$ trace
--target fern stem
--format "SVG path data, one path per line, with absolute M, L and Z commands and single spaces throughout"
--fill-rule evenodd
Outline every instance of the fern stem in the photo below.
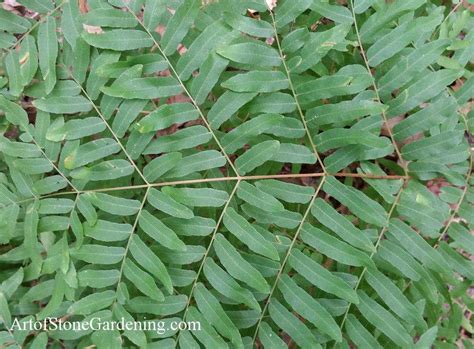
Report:
M 438 248 L 440 243 L 445 237 L 449 229 L 455 218 L 458 213 L 461 206 L 464 201 L 468 191 L 470 187 L 470 180 L 472 176 L 472 170 L 474 163 L 474 159 L 473 154 L 470 148 L 469 163 L 469 167 L 468 171 L 466 175 L 465 184 L 460 197 L 447 222 L 445 226 L 433 246 L 434 250 Z M 460 113 L 467 133 L 469 133 L 469 127 L 468 122 L 464 114 Z M 412 282 L 411 279 L 405 287 L 403 291 L 404 292 L 411 286 Z M 448 91 L 449 94 L 449 88 Z
M 433 246 L 435 249 L 438 248 L 440 241 L 443 240 L 448 230 L 459 210 L 467 194 L 469 188 L 470 180 L 472 176 L 472 169 L 474 165 L 474 159 L 473 152 L 471 148 L 469 148 L 468 173 L 466 173 L 465 184 L 459 200 L 458 201 L 442 232 Z M 468 135 L 471 134 L 467 118 L 462 112 L 457 113 L 460 115 L 465 129 L 465 131 Z M 462 2 L 462 0 L 448 15 L 445 19 L 440 25 L 441 26 L 449 16 L 453 14 L 457 9 Z M 454 97 L 449 87 L 446 87 L 446 90 L 449 96 Z M 431 71 L 435 71 L 431 64 L 428 66 Z M 413 46 L 416 50 L 416 46 L 413 42 Z M 456 100 L 456 104 L 460 107 L 458 102 Z
M 377 251 L 378 247 L 384 236 L 388 228 L 391 217 L 395 211 L 395 209 L 401 197 L 402 192 L 405 188 L 408 181 L 404 183 L 404 184 L 399 191 L 392 205 L 387 217 L 386 222 L 377 238 L 376 242 L 374 246 L 375 250 L 369 255 L 369 259 L 373 260 L 373 257 Z M 367 270 L 367 267 L 363 267 L 362 271 L 357 280 L 354 290 L 357 291 L 365 274 Z M 340 325 L 340 329 L 342 330 L 352 305 L 352 303 L 349 303 L 344 314 Z M 335 343 L 333 347 L 335 347 Z
M 228 198 L 220 215 L 217 222 L 211 237 L 211 239 L 203 257 L 198 270 L 195 278 L 191 287 L 190 292 L 188 296 L 188 300 L 183 314 L 182 319 L 185 320 L 189 310 L 195 288 L 207 257 L 211 249 L 224 215 L 226 211 L 229 206 L 231 201 L 237 190 L 242 179 L 238 179 L 237 182 Z M 181 332 L 179 332 L 176 338 L 176 342 L 178 342 L 179 338 Z
M 41 24 L 48 18 L 56 12 L 65 4 L 69 1 L 65 0 L 48 13 L 38 21 L 33 24 L 29 29 L 29 30 L 24 33 L 14 44 L 3 52 L 7 53 L 11 51 L 17 47 L 23 40 Z
M 408 174 L 407 168 L 403 161 L 403 159 L 394 138 L 390 128 L 384 110 L 382 114 L 385 123 L 396 152 L 400 160 L 406 176 L 408 178 L 400 189 L 391 207 L 387 217 L 386 222 L 377 238 L 375 245 L 374 244 L 375 250 L 368 256 L 371 260 L 376 252 L 388 228 L 391 217 L 392 216 L 404 190 L 410 178 Z M 350 5 L 360 49 L 367 69 L 373 79 L 373 87 L 379 103 L 381 103 L 377 87 L 375 83 L 375 79 L 372 74 L 362 45 L 359 33 L 353 4 L 353 0 L 350 0 Z M 353 303 L 349 303 L 344 314 L 339 327 L 342 330 Z M 364 267 L 357 280 L 354 290 L 357 291 L 368 268 Z M 336 344 L 335 342 L 332 348 L 335 348 Z
M 205 117 L 202 111 L 180 77 L 173 65 L 169 59 L 165 54 L 161 48 L 161 47 L 149 30 L 123 0 L 122 0 L 123 4 L 127 9 L 134 17 L 140 25 L 146 32 L 152 40 L 155 46 L 166 61 L 171 72 L 175 77 L 181 86 L 183 90 L 199 114 L 201 119 L 211 134 L 214 140 L 219 148 L 221 152 L 225 157 L 227 161 L 237 177 L 241 177 L 240 176 L 237 169 L 224 149 L 218 138 Z
M 372 78 L 372 85 L 376 96 L 377 102 L 382 103 L 380 98 L 378 89 L 375 81 L 375 77 L 372 72 L 369 65 L 365 50 L 364 50 L 358 28 L 356 16 L 353 3 L 353 0 L 350 0 L 350 6 L 355 29 L 360 51 L 364 61 L 366 68 L 368 72 Z M 383 118 L 386 128 L 392 143 L 395 151 L 400 161 L 400 164 L 403 169 L 405 176 L 409 177 L 408 173 L 407 164 L 403 158 L 400 150 L 396 142 L 394 137 L 386 115 L 385 110 L 382 110 L 381 114 Z
M 464 4 L 465 0 L 461 0 L 458 4 L 456 4 L 448 14 L 439 25 L 432 35 L 431 38 L 434 38 L 439 31 L 442 25 L 448 20 L 450 16 L 456 12 L 460 6 Z
M 73 190 L 74 193 L 79 193 L 79 191 L 72 183 L 67 177 L 46 154 L 41 147 L 37 142 L 34 137 L 30 132 L 28 128 L 29 127 L 25 127 L 25 131 L 31 138 L 33 142 L 44 157 L 52 166 L 57 173 L 66 180 L 66 181 Z
M 456 215 L 457 215 L 470 187 L 470 181 L 472 174 L 472 168 L 474 164 L 472 151 L 473 150 L 469 149 L 469 162 L 468 167 L 469 165 L 468 173 L 466 174 L 465 185 L 459 200 L 456 205 L 445 227 L 438 238 L 434 246 L 435 249 L 438 248 L 439 244 L 444 238 L 450 226 L 454 220 Z M 468 123 L 466 118 L 462 113 L 461 115 L 467 132 L 469 133 L 469 128 Z
M 280 279 L 287 262 L 291 254 L 291 252 L 297 241 L 303 225 L 306 219 L 309 214 L 313 204 L 317 197 L 327 177 L 323 176 L 321 181 L 311 199 L 299 225 L 285 255 L 277 274 L 275 281 L 272 286 L 269 294 L 266 300 L 260 317 L 256 325 L 255 330 L 253 337 L 253 343 L 255 344 L 256 339 L 258 335 L 258 331 L 262 321 L 265 315 L 269 305 L 272 297 Z
M 306 135 L 309 140 L 311 146 L 316 157 L 322 168 L 323 172 L 327 175 L 326 169 L 315 144 L 312 138 L 303 112 L 301 107 L 295 90 L 293 84 L 290 74 L 280 42 L 277 30 L 274 15 L 270 9 L 269 12 L 272 20 L 272 24 L 279 53 L 287 78 L 290 88 L 292 94 L 296 104 L 299 115 L 304 127 Z
M 109 124 L 100 110 L 95 104 L 87 92 L 82 86 L 74 77 L 72 74 L 71 77 L 78 85 L 81 89 L 86 98 L 87 98 L 102 120 L 107 128 L 111 133 L 114 138 L 130 162 L 147 186 L 149 186 L 149 182 L 148 182 L 143 174 L 137 166 L 123 145 L 120 141 L 119 137 L 117 136 Z
M 136 231 L 139 219 L 142 211 L 143 211 L 149 192 L 151 188 L 147 187 L 146 191 L 142 200 L 139 210 L 136 215 L 136 217 L 132 226 L 131 232 L 126 245 L 124 255 L 121 264 L 119 272 L 119 277 L 117 283 L 116 292 L 117 292 L 122 278 L 124 266 L 129 249 L 133 236 L 134 232 Z
M 199 179 L 183 180 L 164 182 L 127 186 L 94 189 L 88 190 L 80 190 L 77 192 L 71 191 L 59 192 L 12 202 L 7 205 L 0 206 L 2 208 L 15 204 L 20 204 L 28 202 L 32 200 L 54 197 L 64 195 L 69 195 L 78 193 L 99 192 L 104 192 L 125 190 L 142 189 L 149 187 L 159 187 L 171 185 L 177 185 L 196 184 L 213 182 L 236 181 L 274 179 L 288 179 L 325 177 L 325 173 L 303 173 L 301 174 L 287 174 L 265 175 L 244 176 L 238 177 L 223 177 Z M 389 175 L 383 176 L 368 174 L 344 173 L 337 173 L 335 174 L 329 174 L 326 176 L 359 178 L 376 179 L 389 180 L 410 179 L 410 177 L 395 175 Z
M 177 185 L 196 184 L 214 182 L 236 181 L 278 179 L 315 178 L 329 176 L 339 177 L 362 178 L 388 180 L 405 180 L 410 179 L 410 177 L 395 175 L 375 175 L 369 174 L 347 173 L 326 174 L 317 172 L 315 173 L 287 174 L 263 175 L 255 175 L 235 177 L 223 177 L 198 179 L 182 180 L 144 184 L 104 188 L 85 190 L 58 192 L 41 196 L 13 202 L 7 205 L 0 206 L 2 208 L 15 204 L 20 204 L 28 202 L 35 199 L 40 199 L 65 195 L 69 195 L 78 193 L 99 192 L 103 192 L 138 189 L 145 189 L 148 187 L 159 187 L 173 185 Z

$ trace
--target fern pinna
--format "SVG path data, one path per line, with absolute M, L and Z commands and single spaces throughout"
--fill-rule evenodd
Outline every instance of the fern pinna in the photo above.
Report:
M 297 0 L 200 1 L 196 0 L 4 0 L 0 9 L 0 125 L 1 174 L 0 179 L 0 346 L 11 348 L 133 348 L 381 348 L 472 348 L 472 311 L 474 194 L 471 181 L 472 102 L 473 22 L 471 1 Z M 106 321 L 137 320 L 200 322 L 200 331 L 181 328 L 159 332 L 148 330 L 90 330 L 20 329 L 19 324 L 53 318 L 62 323 L 96 318 Z

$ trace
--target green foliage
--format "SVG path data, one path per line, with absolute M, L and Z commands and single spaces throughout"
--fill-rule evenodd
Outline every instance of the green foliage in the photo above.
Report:
M 470 287 L 474 279 L 473 208 L 471 134 L 474 118 L 472 113 L 474 26 L 467 2 L 430 0 L 351 0 L 347 1 L 279 0 L 271 11 L 265 1 L 131 0 L 91 0 L 85 1 L 21 0 L 4 2 L 0 11 L 0 169 L 0 347 L 24 348 L 68 347 L 231 348 L 381 348 L 443 348 L 468 347 L 473 328 L 468 319 L 474 310 Z M 21 330 L 10 325 L 49 318 L 77 321 L 99 318 L 105 321 L 134 320 L 201 321 L 201 331 L 171 329 L 162 334 L 146 330 L 97 331 Z

